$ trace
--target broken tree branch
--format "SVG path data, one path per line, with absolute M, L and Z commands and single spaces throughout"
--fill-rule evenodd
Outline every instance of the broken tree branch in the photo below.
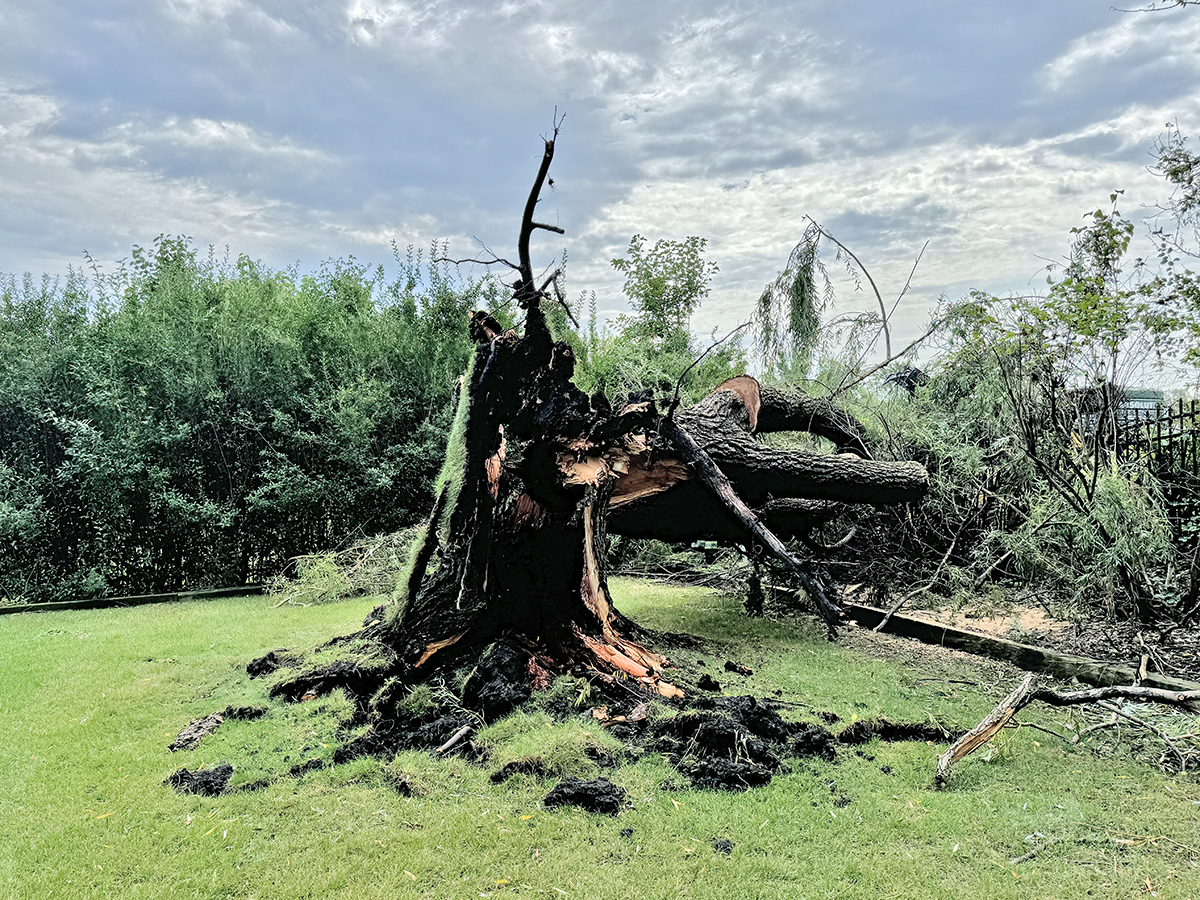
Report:
M 714 350 L 729 340 L 752 323 L 748 321 L 733 329 L 724 337 L 716 341 L 698 356 L 681 374 L 676 383 L 672 400 L 668 408 L 667 419 L 672 419 L 680 401 L 680 392 L 682 383 L 691 370 L 701 362 Z
M 900 610 L 909 600 L 924 592 L 928 591 L 933 587 L 954 550 L 970 519 L 970 515 L 964 520 L 954 538 L 941 559 L 934 573 L 926 584 L 904 595 L 889 609 L 881 620 L 872 630 L 878 632 L 883 630 L 896 612 Z
M 1136 686 L 1110 686 L 1063 692 L 1040 686 L 1038 675 L 1030 674 L 976 726 L 961 737 L 936 761 L 935 787 L 943 789 L 950 779 L 952 766 L 991 740 L 1019 711 L 1033 702 L 1040 701 L 1053 706 L 1064 706 L 1088 703 L 1097 703 L 1114 714 L 1146 724 L 1116 707 L 1102 702 L 1112 699 L 1128 699 L 1193 709 L 1196 702 L 1200 701 L 1200 690 L 1174 691 Z
M 755 543 L 761 546 L 786 567 L 797 580 L 815 605 L 826 624 L 830 638 L 836 637 L 837 629 L 843 618 L 842 611 L 830 601 L 817 581 L 804 571 L 800 562 L 773 533 L 761 521 L 734 490 L 729 480 L 708 454 L 677 421 L 664 419 L 663 426 L 666 436 L 679 449 L 684 460 L 753 538 Z
M 881 316 L 881 325 L 885 339 L 885 355 L 891 357 L 891 350 L 890 329 L 888 321 L 888 314 L 884 300 L 869 271 L 863 264 L 856 254 L 838 240 L 818 223 L 810 217 L 806 217 L 817 229 L 820 234 L 827 238 L 852 259 L 867 279 L 874 293 L 879 305 Z
M 535 288 L 529 245 L 531 236 L 534 230 L 539 228 L 562 233 L 561 229 L 535 222 L 533 216 L 540 198 L 540 194 L 554 155 L 555 143 L 561 124 L 561 119 L 556 118 L 551 139 L 544 140 L 544 154 L 524 209 L 518 243 L 519 268 L 520 278 L 516 286 L 515 295 L 519 306 L 525 310 L 537 305 L 540 294 Z

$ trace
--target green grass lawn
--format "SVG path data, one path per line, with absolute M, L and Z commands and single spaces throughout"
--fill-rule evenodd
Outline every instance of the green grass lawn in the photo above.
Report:
M 520 713 L 481 734 L 493 753 L 488 766 L 406 752 L 387 764 L 363 759 L 291 779 L 286 770 L 312 757 L 329 760 L 349 704 L 340 695 L 271 710 L 261 721 L 228 721 L 194 751 L 171 754 L 166 745 L 188 721 L 234 703 L 264 703 L 266 685 L 244 674 L 247 660 L 277 646 L 302 649 L 354 628 L 374 604 L 370 598 L 314 607 L 269 609 L 259 597 L 110 610 L 11 615 L 0 621 L 0 897 L 462 898 L 524 896 L 597 898 L 912 897 L 1200 897 L 1200 784 L 1192 777 L 1169 778 L 1124 758 L 1101 758 L 1025 727 L 961 764 L 950 791 L 930 791 L 934 758 L 944 745 L 874 742 L 831 763 L 791 759 L 792 772 L 748 793 L 661 790 L 680 775 L 654 755 L 603 773 L 628 790 L 633 806 L 614 818 L 539 805 L 555 779 L 520 774 L 497 786 L 488 777 L 504 759 L 541 754 L 562 770 L 590 776 L 600 771 L 576 751 L 588 743 L 615 745 L 611 736 L 586 721 L 554 722 L 536 711 Z M 958 672 L 950 676 L 986 686 L 947 684 L 938 670 L 912 667 L 827 643 L 815 627 L 743 618 L 739 601 L 703 590 L 619 580 L 613 589 L 622 610 L 649 627 L 699 634 L 710 649 L 671 651 L 681 664 L 707 667 L 732 694 L 774 695 L 852 720 L 855 716 L 974 724 L 1012 684 Z M 270 777 L 269 787 L 210 798 L 177 795 L 161 783 L 176 767 L 233 762 L 236 785 Z M 727 657 L 755 669 L 747 680 L 720 670 Z M 401 776 L 418 790 L 407 798 L 392 787 Z M 1022 719 L 1052 724 L 1052 712 L 1030 711 Z M 714 851 L 715 838 L 733 841 L 732 854 Z M 1036 859 L 1011 863 L 1036 846 Z

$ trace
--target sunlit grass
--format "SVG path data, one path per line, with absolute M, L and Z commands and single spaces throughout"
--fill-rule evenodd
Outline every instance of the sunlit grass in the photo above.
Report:
M 322 898 L 569 896 L 593 898 L 914 897 L 1199 897 L 1200 887 L 1200 786 L 1121 759 L 1097 759 L 1030 728 L 1007 734 L 993 751 L 964 761 L 946 793 L 929 790 L 936 747 L 922 743 L 872 744 L 842 753 L 838 763 L 791 760 L 793 771 L 750 793 L 667 792 L 658 785 L 680 777 L 655 755 L 602 773 L 627 789 L 632 806 L 616 818 L 539 806 L 555 779 L 522 773 L 494 786 L 488 777 L 506 761 L 536 758 L 550 771 L 592 775 L 602 770 L 576 754 L 589 744 L 620 750 L 610 735 L 584 721 L 557 722 L 533 709 L 484 732 L 492 756 L 487 766 L 408 751 L 386 765 L 371 759 L 331 767 L 337 725 L 350 711 L 341 695 L 303 704 L 276 705 L 259 721 L 228 721 L 194 751 L 170 754 L 165 745 L 189 720 L 237 703 L 265 704 L 265 683 L 247 678 L 244 663 L 271 648 L 306 648 L 353 629 L 374 604 L 371 598 L 305 608 L 268 609 L 261 600 L 240 599 L 111 610 L 16 615 L 0 618 L 0 732 L 6 752 L 0 772 L 0 896 Z M 620 581 L 613 586 L 622 611 L 652 628 L 701 635 L 707 647 L 669 651 L 682 665 L 713 673 L 729 692 L 773 696 L 797 704 L 788 714 L 806 718 L 826 710 L 847 721 L 878 715 L 971 724 L 996 701 L 995 687 L 948 686 L 902 666 L 829 644 L 817 627 L 743 618 L 739 601 L 702 590 Z M 210 798 L 177 795 L 160 783 L 174 768 L 233 762 L 236 785 L 269 778 L 269 787 Z M 287 769 L 314 757 L 326 762 L 324 770 L 291 779 Z M 755 670 L 748 679 L 722 671 L 725 658 Z M 730 856 L 712 849 L 714 838 L 735 843 Z M 402 776 L 414 791 L 406 798 L 391 786 Z M 1030 862 L 1010 862 L 1035 847 L 1045 848 Z

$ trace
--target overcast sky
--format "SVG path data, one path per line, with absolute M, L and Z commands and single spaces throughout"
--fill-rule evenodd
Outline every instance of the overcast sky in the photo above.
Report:
M 1066 252 L 1069 229 L 1123 188 L 1122 209 L 1136 218 L 1168 192 L 1147 170 L 1149 148 L 1169 120 L 1200 139 L 1200 9 L 1131 15 L 1098 0 L 860 0 L 856 2 L 404 2 L 388 0 L 0 0 L 0 272 L 63 272 L 86 251 L 109 264 L 163 232 L 307 272 L 332 256 L 390 264 L 390 246 L 449 238 L 452 254 L 470 255 L 477 236 L 501 254 L 512 253 L 520 213 L 555 107 L 566 116 L 543 216 L 567 229 L 564 239 L 541 233 L 534 249 L 544 263 L 567 249 L 571 293 L 595 288 L 601 309 L 617 308 L 620 280 L 607 264 L 637 232 L 651 239 L 702 235 L 721 270 L 696 324 L 705 330 L 741 322 L 813 216 L 860 256 L 888 294 L 898 292 L 919 249 L 930 244 L 898 316 L 900 337 L 917 332 L 933 299 L 977 289 L 1026 291 L 1042 282 L 1044 261 Z M 843 293 L 843 309 L 866 302 Z

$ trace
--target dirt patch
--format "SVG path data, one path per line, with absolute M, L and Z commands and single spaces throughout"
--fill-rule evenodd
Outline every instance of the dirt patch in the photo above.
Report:
M 612 783 L 608 779 L 603 777 L 587 781 L 568 776 L 558 783 L 543 800 L 543 804 L 549 808 L 566 805 L 577 806 L 591 812 L 613 815 L 617 815 L 624 805 L 626 796 L 625 789 Z
M 172 752 L 195 749 L 203 738 L 213 733 L 224 721 L 224 716 L 219 713 L 213 713 L 200 719 L 195 720 L 185 727 L 167 747 Z
M 881 717 L 876 719 L 856 721 L 837 734 L 837 742 L 848 745 L 857 745 L 866 743 L 877 737 L 886 742 L 909 741 L 921 741 L 937 743 L 950 742 L 955 734 L 954 730 L 940 723 L 921 722 L 915 723 L 893 722 L 885 718 Z
M 218 796 L 227 789 L 234 771 L 233 766 L 228 763 L 222 763 L 210 768 L 200 768 L 194 772 L 182 767 L 166 779 L 163 784 L 172 787 L 180 794 L 193 794 L 205 796 Z

